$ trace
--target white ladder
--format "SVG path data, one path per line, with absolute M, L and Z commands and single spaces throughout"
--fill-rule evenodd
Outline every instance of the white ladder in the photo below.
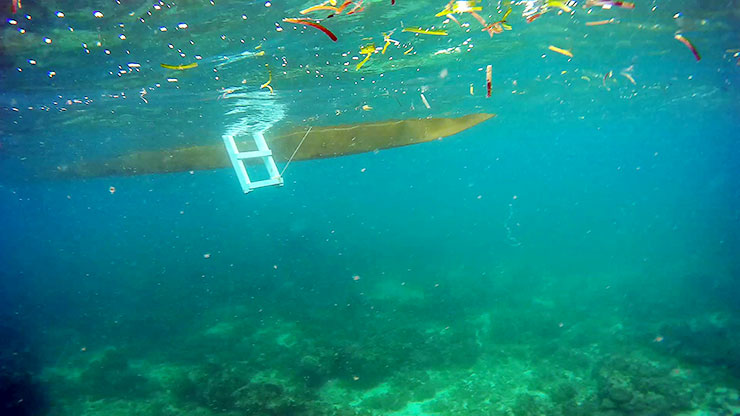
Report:
M 224 135 L 222 136 L 230 159 L 235 170 L 242 189 L 245 194 L 257 188 L 271 186 L 283 186 L 283 179 L 276 165 L 271 151 L 266 142 L 262 132 L 254 132 L 252 136 L 257 147 L 257 151 L 239 152 L 233 135 Z M 258 159 L 261 158 L 269 175 L 269 179 L 254 181 L 250 180 L 248 173 L 244 164 L 244 160 L 251 159 Z

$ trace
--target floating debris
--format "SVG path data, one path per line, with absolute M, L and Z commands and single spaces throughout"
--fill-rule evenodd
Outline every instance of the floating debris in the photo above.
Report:
M 313 27 L 320 30 L 332 39 L 332 41 L 337 41 L 337 36 L 328 29 L 319 23 L 306 19 L 286 18 L 282 21 L 289 23 L 299 24 L 308 26 Z
M 448 3 L 443 10 L 436 14 L 435 17 L 447 16 L 452 13 L 456 13 L 459 14 L 469 12 L 482 11 L 482 7 L 477 6 L 477 1 L 473 0 L 469 0 L 455 1 L 453 0 Z
M 572 9 L 562 2 L 560 1 L 549 1 L 546 3 L 548 7 L 552 7 L 557 8 L 563 11 L 563 12 L 570 13 L 572 12 Z
M 696 60 L 696 61 L 700 61 L 701 57 L 698 51 L 692 43 L 686 38 L 680 34 L 675 34 L 674 38 L 682 43 L 691 50 Z
M 487 98 L 491 98 L 492 86 L 492 65 L 487 65 L 486 72 L 486 76 L 487 94 Z M 471 87 L 471 95 L 472 93 L 472 85 Z
M 170 65 L 162 63 L 161 62 L 160 66 L 167 69 L 174 70 L 181 70 L 179 71 L 195 68 L 198 66 L 198 63 L 194 63 L 183 65 Z
M 375 53 L 376 48 L 374 43 L 363 46 L 360 50 L 360 53 L 365 55 L 365 57 L 361 62 L 356 65 L 356 70 L 359 70 L 369 59 L 372 54 Z M 385 48 L 382 50 L 385 51 Z
M 392 43 L 396 46 L 400 44 L 400 42 L 396 40 L 390 38 L 390 37 L 395 31 L 395 29 L 389 33 L 383 33 L 384 42 L 385 42 L 384 46 L 382 50 L 382 54 L 385 54 L 387 47 Z
M 360 0 L 359 2 L 355 3 L 355 5 L 352 10 L 350 10 L 347 14 L 347 15 L 351 15 L 355 13 L 358 13 L 364 10 L 364 8 L 362 5 L 364 0 Z
M 402 30 L 402 32 L 409 32 L 413 33 L 430 35 L 443 36 L 447 36 L 448 34 L 449 33 L 445 30 L 437 30 L 423 29 L 420 27 L 407 27 Z
M 512 28 L 507 22 L 507 18 L 513 9 L 509 8 L 505 13 L 500 21 L 495 22 L 488 25 L 483 28 L 482 31 L 487 31 L 492 38 L 494 33 L 498 34 L 503 32 L 505 30 L 512 30 Z
M 269 70 L 269 65 L 266 64 L 266 66 L 268 70 L 268 81 L 260 86 L 260 89 L 265 89 L 265 88 L 269 89 L 270 93 L 274 95 L 274 91 L 272 87 L 270 86 L 272 77 L 271 72 L 270 68 Z
M 602 80 L 602 83 L 604 87 L 608 90 L 610 90 L 610 89 L 606 84 L 606 80 L 612 77 L 613 75 L 613 71 L 609 70 L 604 76 Z
M 585 25 L 588 26 L 598 26 L 610 24 L 615 22 L 616 21 L 612 18 L 607 20 L 594 21 L 586 22 Z
M 337 15 L 342 13 L 346 7 L 354 2 L 351 0 L 347 0 L 340 6 L 335 8 L 336 2 L 326 1 L 318 5 L 316 5 L 300 11 L 300 14 L 306 14 L 314 11 L 321 10 L 329 10 L 335 13 L 331 15 Z M 355 7 L 354 11 L 358 7 Z
M 558 53 L 571 58 L 574 56 L 572 52 L 568 50 L 564 49 L 551 45 L 547 48 L 550 50 Z
M 625 71 L 620 73 L 620 75 L 624 76 L 626 78 L 634 85 L 636 85 L 636 82 L 633 76 L 628 72 Z
M 431 108 L 426 98 L 422 92 L 420 95 L 423 103 L 427 109 L 431 109 Z
M 595 7 L 601 7 L 604 9 L 610 9 L 613 7 L 618 7 L 628 9 L 635 9 L 635 4 L 631 2 L 616 1 L 608 0 L 587 0 L 584 7 L 586 8 Z

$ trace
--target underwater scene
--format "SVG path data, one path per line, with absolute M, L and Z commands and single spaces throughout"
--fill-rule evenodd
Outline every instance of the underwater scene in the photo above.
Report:
M 507 416 L 740 415 L 740 0 L 651 0 L 178 0 L 1 0 L 0 13 L 0 416 L 85 416 L 375 416 Z

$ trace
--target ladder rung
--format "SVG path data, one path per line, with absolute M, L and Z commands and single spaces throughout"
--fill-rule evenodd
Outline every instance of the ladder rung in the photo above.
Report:
M 278 178 L 274 178 L 256 181 L 251 182 L 250 185 L 251 188 L 256 188 L 268 186 L 278 185 L 282 185 L 283 181 L 282 177 L 276 177 Z
M 242 160 L 247 159 L 251 159 L 270 156 L 273 154 L 270 150 L 257 150 L 259 151 L 239 152 L 237 154 L 237 158 Z

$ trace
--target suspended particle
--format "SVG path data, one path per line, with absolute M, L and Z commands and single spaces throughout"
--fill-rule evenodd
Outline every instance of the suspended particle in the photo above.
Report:
M 102 12 L 100 11 L 94 11 L 93 14 L 94 17 L 97 18 L 103 18 L 104 16 Z
M 266 1 L 265 3 L 265 7 L 271 7 L 271 3 L 270 1 Z
M 179 23 L 177 27 L 180 29 L 187 29 L 188 27 L 189 26 L 185 23 Z
M 59 11 L 58 11 L 55 13 L 56 17 L 60 18 L 64 18 L 65 16 L 63 12 Z
M 52 40 L 51 39 L 47 37 L 43 37 L 43 42 L 47 44 L 51 44 L 52 42 Z
M 119 39 L 124 40 L 126 39 L 126 36 L 124 34 L 120 34 L 119 37 Z
M 47 74 L 49 78 L 55 77 L 56 73 L 55 71 L 49 71 Z
M 8 24 L 13 25 L 17 25 L 18 22 L 16 20 L 12 19 L 9 19 L 7 20 Z

